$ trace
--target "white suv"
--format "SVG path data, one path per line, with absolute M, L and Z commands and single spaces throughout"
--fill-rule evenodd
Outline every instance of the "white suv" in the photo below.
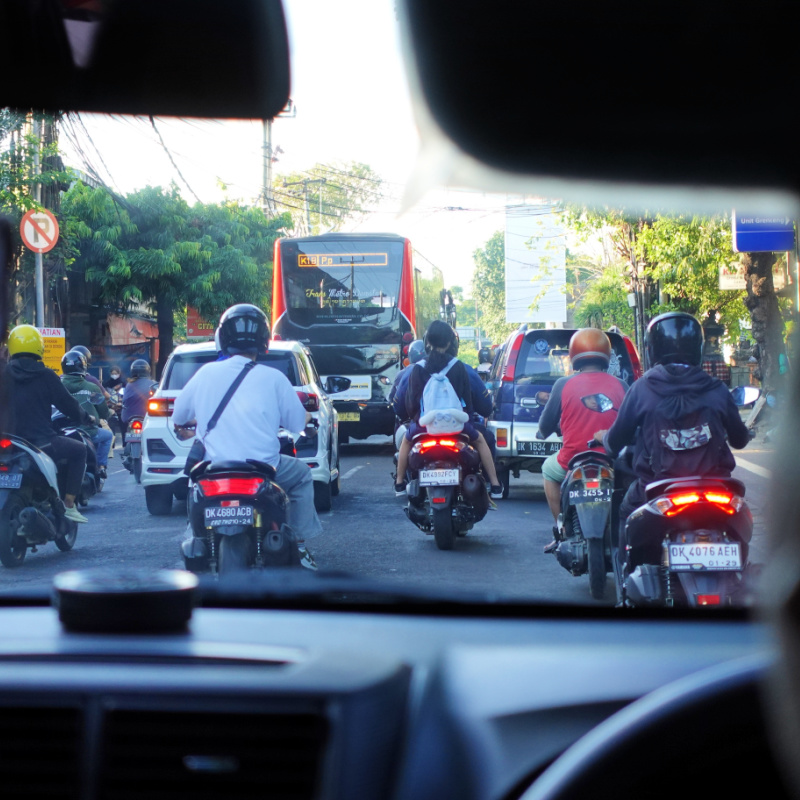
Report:
M 173 497 L 185 500 L 189 483 L 183 472 L 186 459 L 194 439 L 181 441 L 175 434 L 171 419 L 174 401 L 188 381 L 202 365 L 217 360 L 218 354 L 213 342 L 179 345 L 169 357 L 160 384 L 149 402 L 142 435 L 142 471 L 141 482 L 144 487 L 148 511 L 154 515 L 165 515 L 171 513 Z M 323 386 L 308 350 L 301 343 L 290 341 L 271 341 L 268 353 L 257 360 L 283 372 L 298 391 L 305 392 L 309 397 L 306 407 L 319 424 L 318 435 L 310 440 L 302 437 L 295 442 L 298 458 L 306 462 L 313 471 L 315 505 L 318 511 L 328 511 L 331 507 L 331 497 L 339 493 L 338 415 L 328 394 L 347 389 L 342 378 L 332 377 Z

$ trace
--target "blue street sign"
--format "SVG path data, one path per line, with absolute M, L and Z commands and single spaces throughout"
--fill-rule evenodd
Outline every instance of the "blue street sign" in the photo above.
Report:
M 795 234 L 794 221 L 786 216 L 749 215 L 734 210 L 732 226 L 733 234 L 733 249 L 737 252 L 783 252 L 793 250 L 795 245 Z

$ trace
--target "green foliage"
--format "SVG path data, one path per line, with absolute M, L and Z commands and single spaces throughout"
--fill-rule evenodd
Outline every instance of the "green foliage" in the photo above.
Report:
M 482 330 L 493 343 L 502 343 L 517 326 L 505 322 L 506 299 L 505 294 L 505 252 L 504 231 L 496 231 L 483 247 L 476 250 L 473 254 L 475 266 L 472 282 L 472 296 L 477 299 Z
M 617 263 L 610 266 L 589 282 L 587 288 L 576 302 L 575 319 L 577 327 L 594 327 L 605 329 L 615 325 L 632 338 L 634 334 L 634 314 L 627 301 L 628 290 L 624 273 L 621 265 Z
M 293 228 L 295 234 L 301 232 L 314 235 L 329 231 L 340 230 L 346 221 L 358 219 L 380 203 L 384 196 L 382 188 L 383 180 L 368 165 L 356 162 L 341 164 L 317 164 L 305 171 L 277 177 L 273 183 L 273 192 L 277 207 L 291 215 L 291 222 L 286 228 Z M 305 207 L 306 195 L 311 225 L 307 230 Z
M 433 278 L 425 278 L 419 275 L 416 280 L 416 311 L 417 337 L 422 338 L 430 323 L 435 319 L 439 319 L 439 302 L 440 292 L 443 287 L 442 273 L 437 272 Z

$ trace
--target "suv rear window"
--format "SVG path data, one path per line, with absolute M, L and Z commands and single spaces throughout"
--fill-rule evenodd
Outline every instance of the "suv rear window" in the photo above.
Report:
M 186 354 L 176 355 L 171 359 L 161 386 L 163 390 L 177 391 L 183 389 L 190 379 L 203 365 L 217 360 L 217 353 L 213 352 L 208 353 Z M 299 386 L 293 353 L 288 352 L 271 352 L 258 357 L 257 361 L 279 370 L 287 377 L 293 386 Z
M 553 384 L 557 379 L 572 374 L 568 348 L 570 339 L 575 330 L 554 329 L 530 331 L 526 333 L 519 352 L 515 374 L 515 383 L 522 385 L 529 384 Z M 634 379 L 633 367 L 622 337 L 617 334 L 608 333 L 613 349 L 611 362 L 608 372 L 631 384 Z

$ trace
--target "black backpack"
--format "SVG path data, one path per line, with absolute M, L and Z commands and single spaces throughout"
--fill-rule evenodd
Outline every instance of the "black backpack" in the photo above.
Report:
M 707 405 L 704 395 L 664 398 L 655 409 L 650 420 L 645 425 L 648 435 L 647 447 L 650 458 L 650 465 L 656 480 L 674 477 L 715 474 L 719 471 L 722 456 L 726 447 L 726 432 L 719 414 Z

